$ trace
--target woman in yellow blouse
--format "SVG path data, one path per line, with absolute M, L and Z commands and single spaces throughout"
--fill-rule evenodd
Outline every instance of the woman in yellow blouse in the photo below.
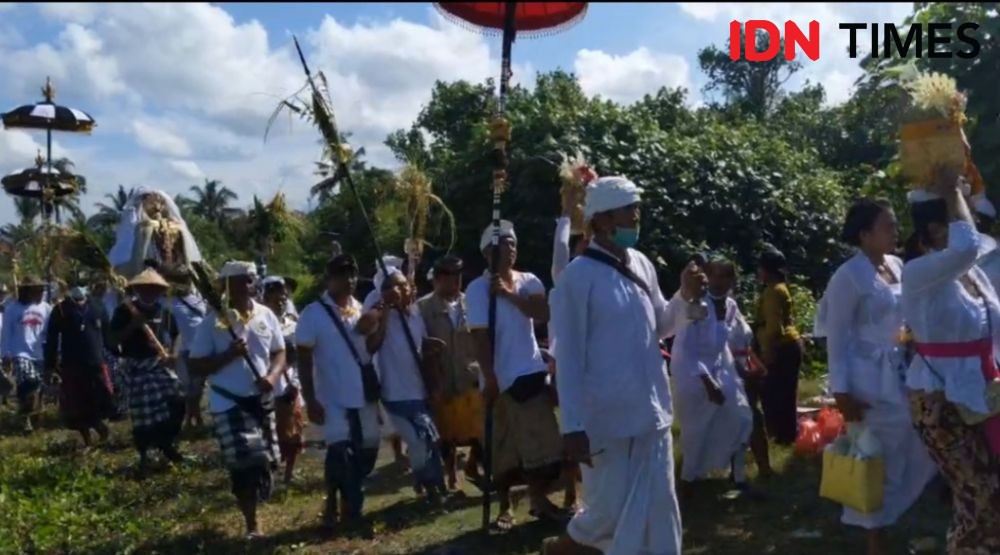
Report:
M 794 324 L 792 316 L 792 298 L 786 283 L 787 279 L 785 256 L 774 248 L 762 253 L 758 266 L 758 278 L 763 286 L 757 305 L 755 324 L 756 350 L 766 369 L 761 397 L 765 422 L 768 434 L 777 444 L 788 445 L 795 441 L 797 434 L 797 400 L 799 373 L 803 362 L 803 348 L 799 333 Z

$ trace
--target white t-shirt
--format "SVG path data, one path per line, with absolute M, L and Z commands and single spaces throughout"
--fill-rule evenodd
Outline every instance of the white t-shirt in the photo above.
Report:
M 520 377 L 546 371 L 547 366 L 542 358 L 534 333 L 534 323 L 509 301 L 499 297 L 497 298 L 495 359 L 494 368 L 500 390 L 505 391 Z M 490 279 L 487 273 L 469 283 L 466 292 L 469 327 L 475 329 L 483 329 L 489 326 L 489 303 Z M 545 295 L 545 288 L 541 281 L 533 274 L 524 272 L 514 272 L 514 293 L 521 297 L 536 295 Z
M 52 306 L 45 302 L 27 306 L 17 301 L 11 301 L 5 306 L 5 325 L 0 331 L 0 354 L 4 358 L 23 358 L 39 361 L 44 359 L 44 344 L 46 329 Z
M 272 311 L 265 306 L 254 301 L 252 315 L 245 328 L 241 323 L 234 323 L 234 332 L 246 340 L 249 356 L 258 371 L 263 377 L 270 369 L 270 358 L 272 354 L 286 349 L 280 325 Z M 227 350 L 232 342 L 232 338 L 227 330 L 217 326 L 217 315 L 213 313 L 204 319 L 197 329 L 194 340 L 190 347 L 190 358 L 195 359 L 204 358 L 220 354 Z M 259 393 L 255 383 L 254 375 L 242 356 L 218 371 L 207 378 L 208 384 L 220 387 L 237 396 L 253 396 Z M 210 390 L 209 399 L 209 410 L 214 414 L 225 412 L 234 406 L 233 402 Z
M 359 409 L 365 405 L 364 393 L 360 369 L 350 349 L 327 312 L 319 303 L 324 302 L 342 322 L 362 363 L 367 364 L 372 359 L 367 351 L 364 338 L 354 330 L 362 314 L 362 304 L 351 297 L 351 314 L 345 317 L 327 293 L 320 300 L 310 304 L 302 312 L 297 326 L 295 338 L 298 347 L 312 349 L 313 355 L 313 380 L 316 399 L 327 410 Z
M 382 346 L 374 357 L 375 363 L 381 377 L 382 399 L 388 402 L 418 400 L 425 400 L 427 395 L 421 372 L 409 345 L 403 326 L 400 312 L 392 308 L 388 320 L 388 326 Z M 418 354 L 427 335 L 425 325 L 415 303 L 410 308 L 407 320 Z M 374 290 L 366 297 L 363 310 L 367 311 L 380 301 L 381 294 Z
M 191 294 L 182 298 L 175 298 L 171 306 L 171 314 L 177 325 L 181 343 L 180 349 L 183 351 L 189 350 L 189 346 L 193 343 L 196 331 L 198 327 L 204 319 L 207 313 L 207 304 L 199 296 Z

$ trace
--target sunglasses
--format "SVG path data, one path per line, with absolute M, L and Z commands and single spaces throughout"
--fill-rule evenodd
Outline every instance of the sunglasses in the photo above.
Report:
M 441 269 L 434 269 L 434 275 L 439 276 L 456 276 L 462 274 L 462 269 L 448 268 Z

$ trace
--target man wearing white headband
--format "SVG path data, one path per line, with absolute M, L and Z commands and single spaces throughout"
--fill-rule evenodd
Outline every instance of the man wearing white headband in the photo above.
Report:
M 258 537 L 257 506 L 259 501 L 267 501 L 272 491 L 272 475 L 280 458 L 274 414 L 270 400 L 285 367 L 285 342 L 281 326 L 273 312 L 253 299 L 256 266 L 251 262 L 233 261 L 226 263 L 219 274 L 228 298 L 224 319 L 214 312 L 206 317 L 198 329 L 190 349 L 190 370 L 207 377 L 210 388 L 209 405 L 215 424 L 215 432 L 225 465 L 229 471 L 233 494 L 244 517 L 248 538 Z M 237 335 L 235 340 L 230 333 L 230 328 Z
M 494 274 L 487 273 L 471 282 L 467 288 L 468 322 L 473 334 L 487 407 L 493 405 L 493 469 L 500 502 L 500 512 L 496 525 L 507 530 L 515 523 L 510 507 L 510 488 L 521 469 L 528 484 L 533 514 L 550 519 L 561 519 L 560 511 L 546 498 L 547 491 L 561 473 L 563 457 L 561 440 L 547 384 L 547 365 L 543 359 L 534 334 L 534 325 L 547 322 L 549 314 L 544 285 L 534 274 L 515 271 L 517 240 L 512 223 L 503 220 L 500 226 L 498 265 Z M 492 240 L 494 229 L 492 225 L 483 232 L 480 245 L 487 261 L 492 259 Z M 489 327 L 490 292 L 496 294 L 495 344 L 490 342 Z
M 641 188 L 622 176 L 599 178 L 587 191 L 585 214 L 593 236 L 589 247 L 561 273 L 552 294 L 551 303 L 554 330 L 558 338 L 555 356 L 559 366 L 558 380 L 563 440 L 569 458 L 583 465 L 584 509 L 575 515 L 562 539 L 546 542 L 542 553 L 577 553 L 589 547 L 610 555 L 628 555 L 640 553 L 677 554 L 681 552 L 681 521 L 674 485 L 671 425 L 673 420 L 669 379 L 658 341 L 673 335 L 686 324 L 686 303 L 704 294 L 705 276 L 691 263 L 682 275 L 682 288 L 668 302 L 661 293 L 653 264 L 641 253 L 633 249 L 639 234 Z

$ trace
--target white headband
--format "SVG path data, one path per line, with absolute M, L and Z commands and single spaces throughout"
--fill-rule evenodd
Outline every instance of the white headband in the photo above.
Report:
M 245 276 L 256 277 L 257 273 L 255 264 L 251 262 L 237 261 L 230 261 L 225 263 L 218 276 L 222 279 L 233 277 Z
M 501 220 L 500 225 L 500 240 L 506 237 L 511 239 L 516 243 L 517 239 L 512 222 L 505 220 Z M 480 250 L 483 250 L 487 247 L 492 245 L 492 239 L 495 228 L 493 224 L 490 224 L 483 232 L 480 243 Z
M 584 215 L 585 219 L 589 220 L 596 214 L 625 207 L 640 202 L 643 189 L 636 186 L 633 182 L 622 176 L 599 177 L 587 188 Z

